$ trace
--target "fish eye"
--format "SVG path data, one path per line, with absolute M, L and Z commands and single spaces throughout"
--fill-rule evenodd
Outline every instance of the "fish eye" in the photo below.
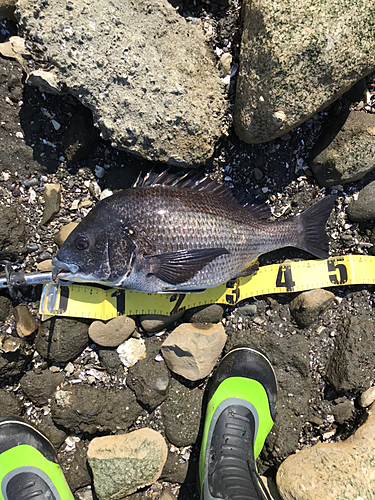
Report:
M 77 249 L 80 250 L 84 250 L 88 248 L 89 244 L 87 237 L 83 236 L 78 236 L 75 240 L 74 244 Z

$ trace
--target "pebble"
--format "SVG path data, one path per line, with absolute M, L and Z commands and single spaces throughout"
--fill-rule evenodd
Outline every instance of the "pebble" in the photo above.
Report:
M 41 221 L 41 225 L 47 225 L 59 211 L 61 202 L 61 184 L 45 184 L 45 190 L 43 194 L 45 202 L 43 216 Z
M 48 260 L 44 260 L 41 262 L 37 263 L 37 267 L 38 271 L 43 272 L 48 272 L 53 270 L 54 266 L 52 264 L 52 260 L 50 259 L 46 259 Z
M 90 442 L 87 454 L 88 461 L 93 474 L 95 492 L 99 500 L 108 500 L 120 498 L 131 494 L 141 488 L 155 482 L 159 477 L 167 458 L 168 450 L 164 439 L 160 433 L 150 428 L 142 428 L 127 434 L 120 434 L 95 438 Z
M 359 498 L 372 498 L 374 490 L 375 467 L 373 461 L 373 454 L 375 438 L 375 408 L 374 403 L 370 408 L 368 419 L 354 434 L 344 441 L 333 443 L 320 443 L 310 448 L 303 449 L 299 453 L 289 456 L 279 467 L 276 478 L 279 491 L 283 500 L 293 500 L 301 498 L 305 500 L 315 500 L 320 497 L 329 500 L 336 500 L 341 497 L 355 500 Z
M 39 183 L 38 179 L 34 178 L 29 178 L 31 179 L 25 179 L 24 183 L 23 181 L 25 187 L 28 188 L 33 187 L 38 185 Z
M 217 361 L 224 347 L 227 338 L 222 324 L 195 324 L 183 323 L 174 330 L 162 344 L 161 351 L 167 365 L 171 371 L 180 375 L 187 379 L 194 381 L 202 379 L 210 374 Z
M 220 322 L 223 316 L 223 307 L 219 304 L 212 304 L 207 306 L 202 306 L 189 309 L 183 314 L 183 322 L 194 323 L 216 323 Z
M 103 178 L 106 172 L 106 170 L 102 167 L 98 165 L 96 165 L 94 169 L 95 170 L 95 174 L 99 179 Z
M 107 188 L 108 189 L 104 189 L 99 195 L 99 199 L 102 200 L 109 197 L 113 195 L 113 194 L 112 190 Z
M 224 77 L 227 77 L 225 76 L 230 75 L 232 60 L 232 55 L 229 53 L 223 53 L 221 57 L 220 58 L 219 65 Z
M 290 312 L 300 328 L 304 328 L 312 324 L 318 316 L 324 312 L 335 300 L 335 295 L 327 290 L 321 289 L 312 289 L 314 290 L 309 290 L 300 294 L 291 301 L 289 305 Z
M 146 349 L 145 344 L 143 339 L 139 339 L 131 338 L 117 347 L 117 352 L 124 366 L 128 368 L 132 366 L 140 360 L 146 358 Z
M 139 320 L 142 327 L 147 333 L 153 333 L 158 332 L 165 329 L 174 324 L 174 322 L 181 318 L 185 312 L 181 312 L 170 316 L 162 315 L 140 315 Z
M 35 252 L 39 250 L 40 249 L 40 245 L 36 243 L 31 243 L 27 245 L 26 248 L 29 254 L 30 253 Z
M 52 256 L 51 255 L 48 251 L 44 251 L 40 253 L 37 258 L 37 261 L 40 262 L 50 259 L 51 259 Z
M 38 325 L 35 319 L 27 307 L 22 304 L 18 304 L 13 310 L 17 326 L 17 333 L 20 337 L 24 337 L 29 336 L 35 332 L 38 328 Z
M 362 394 L 359 401 L 360 406 L 363 408 L 370 406 L 375 400 L 375 386 L 372 386 L 364 392 Z
M 135 329 L 135 322 L 132 318 L 125 316 L 120 316 L 106 322 L 100 321 L 94 321 L 89 328 L 89 336 L 95 343 L 105 347 L 117 347 L 130 337 L 133 333 Z
M 54 238 L 54 242 L 59 246 L 57 247 L 61 247 L 64 242 L 72 231 L 77 227 L 78 223 L 74 222 L 70 222 L 62 227 L 55 235 Z

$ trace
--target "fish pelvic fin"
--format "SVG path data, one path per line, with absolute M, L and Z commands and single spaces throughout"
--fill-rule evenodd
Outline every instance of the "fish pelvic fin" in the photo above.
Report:
M 330 195 L 320 200 L 314 205 L 302 213 L 296 216 L 297 232 L 299 235 L 299 242 L 295 245 L 300 248 L 307 251 L 317 257 L 323 259 L 327 258 L 329 254 L 329 248 L 328 237 L 325 230 L 326 223 L 333 208 L 336 199 L 336 195 Z
M 205 248 L 201 249 L 181 250 L 177 251 L 143 257 L 148 262 L 150 273 L 163 281 L 172 285 L 178 285 L 191 279 L 206 265 L 219 256 L 225 254 L 229 254 L 228 250 L 224 248 Z

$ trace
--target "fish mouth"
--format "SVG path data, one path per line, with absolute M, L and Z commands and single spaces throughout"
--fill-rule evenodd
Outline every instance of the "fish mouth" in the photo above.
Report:
M 59 284 L 60 280 L 67 281 L 71 280 L 73 276 L 79 271 L 79 266 L 74 264 L 70 264 L 60 261 L 55 257 L 51 260 L 54 267 L 52 274 L 53 279 Z

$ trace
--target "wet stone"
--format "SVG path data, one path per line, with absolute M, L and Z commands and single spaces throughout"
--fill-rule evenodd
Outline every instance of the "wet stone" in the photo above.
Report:
M 187 446 L 196 442 L 198 435 L 201 413 L 203 391 L 197 388 L 193 389 L 189 389 L 176 380 L 172 379 L 168 392 L 167 398 L 161 407 L 166 436 L 170 442 L 177 446 Z
M 49 400 L 55 392 L 58 385 L 61 384 L 64 379 L 63 373 L 52 373 L 49 369 L 41 371 L 27 371 L 20 381 L 21 388 L 25 394 L 35 405 L 40 407 L 47 404 Z
M 79 430 L 92 434 L 99 432 L 113 432 L 120 429 L 127 430 L 133 423 L 142 411 L 142 409 L 136 400 L 134 393 L 129 389 L 118 390 L 112 391 L 102 387 L 94 387 L 83 384 L 69 386 L 55 393 L 52 403 L 52 416 L 55 424 L 73 432 Z
M 88 334 L 88 322 L 85 320 L 79 320 L 68 318 L 54 318 L 44 322 L 40 326 L 36 340 L 35 345 L 36 350 L 45 358 L 51 361 L 62 362 L 70 361 L 80 354 L 87 344 L 89 339 Z

